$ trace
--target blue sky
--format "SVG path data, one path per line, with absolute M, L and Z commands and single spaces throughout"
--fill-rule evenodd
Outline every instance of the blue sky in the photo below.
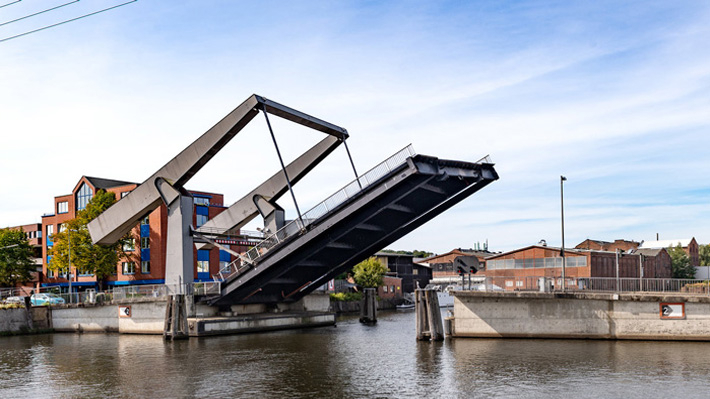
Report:
M 490 153 L 501 179 L 391 246 L 397 249 L 424 249 L 440 253 L 488 240 L 491 250 L 508 250 L 546 240 L 551 245 L 560 245 L 560 175 L 565 175 L 565 242 L 572 246 L 586 238 L 647 240 L 695 237 L 702 243 L 710 243 L 710 180 L 708 176 L 710 137 L 710 6 L 702 2 L 568 2 L 456 2 L 330 2 L 138 1 L 117 9 L 0 44 L 0 166 L 4 172 L 0 195 L 0 227 L 40 221 L 41 214 L 52 212 L 53 196 L 69 193 L 82 174 L 141 182 L 254 92 L 349 129 L 349 146 L 359 170 L 366 170 L 411 142 L 418 153 L 473 162 Z M 231 204 L 279 167 L 264 121 L 256 119 L 189 183 L 188 188 L 224 193 Z M 309 208 L 353 179 L 344 151 L 340 149 L 295 189 L 300 208 Z M 0 26 L 1 39 L 123 2 L 83 0 L 47 14 Z M 276 120 L 274 128 L 287 158 L 293 158 L 321 138 L 318 134 Z M 0 9 L 0 23 L 69 1 L 24 1 Z

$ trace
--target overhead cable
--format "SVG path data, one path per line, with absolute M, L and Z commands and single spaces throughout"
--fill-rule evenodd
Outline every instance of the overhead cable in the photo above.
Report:
M 81 1 L 79 0 L 75 0 L 70 2 L 41 11 L 28 15 L 9 21 L 2 23 L 0 23 L 0 26 L 2 26 L 15 22 L 28 18 L 47 12 L 66 6 Z
M 6 38 L 0 39 L 0 43 L 7 41 L 27 35 L 54 27 L 71 22 L 114 9 L 137 1 L 139 0 L 132 0 L 120 4 L 97 11 L 74 18 L 50 25 L 37 29 L 12 36 Z
M 1 8 L 14 4 L 18 3 L 23 0 L 17 0 L 15 1 L 1 5 L 0 4 L 0 8 Z

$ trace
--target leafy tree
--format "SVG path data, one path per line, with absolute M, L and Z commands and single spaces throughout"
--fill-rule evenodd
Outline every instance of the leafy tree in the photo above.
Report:
M 359 263 L 353 267 L 353 278 L 357 284 L 365 288 L 376 288 L 383 285 L 383 275 L 388 272 L 388 269 L 375 258 L 371 257 Z
M 99 284 L 99 289 L 102 289 L 103 280 L 115 273 L 118 261 L 122 259 L 132 259 L 131 255 L 124 251 L 124 247 L 131 242 L 135 243 L 135 238 L 129 233 L 115 244 L 109 245 L 93 245 L 86 225 L 116 202 L 115 194 L 104 190 L 98 190 L 83 210 L 79 211 L 76 218 L 66 222 L 62 232 L 56 233 L 52 236 L 54 244 L 50 252 L 51 258 L 48 268 L 54 270 L 66 270 L 69 266 L 69 252 L 71 248 L 71 264 L 81 274 L 94 274 Z
M 384 249 L 380 252 L 392 254 L 398 254 L 411 255 L 417 258 L 426 258 L 434 255 L 434 253 L 426 251 L 417 250 L 415 249 L 414 251 L 398 250 Z
M 693 279 L 695 275 L 695 268 L 690 263 L 689 257 L 679 243 L 676 247 L 670 246 L 667 250 L 671 258 L 672 274 L 673 278 Z
M 708 245 L 701 245 L 699 246 L 699 250 L 700 266 L 710 266 L 710 244 L 706 244 Z
M 31 279 L 31 272 L 35 271 L 35 266 L 32 260 L 32 249 L 25 234 L 22 230 L 0 229 L 0 286 L 14 287 L 17 283 L 21 283 Z

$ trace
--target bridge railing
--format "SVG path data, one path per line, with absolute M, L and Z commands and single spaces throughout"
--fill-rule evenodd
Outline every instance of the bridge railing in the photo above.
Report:
M 176 293 L 199 296 L 219 296 L 221 292 L 221 283 L 217 281 L 210 281 L 179 285 L 166 285 L 162 284 L 146 285 L 137 285 L 115 286 L 103 291 L 98 291 L 91 289 L 79 292 L 63 292 L 61 287 L 42 287 L 38 289 L 27 287 L 20 289 L 3 289 L 0 304 L 4 302 L 9 297 L 28 297 L 32 294 L 39 294 L 46 293 L 53 294 L 63 299 L 65 304 L 84 304 L 107 303 L 113 301 L 129 301 L 162 300 Z M 49 305 L 56 305 L 61 304 L 53 301 Z
M 315 221 L 324 216 L 369 186 L 382 178 L 398 167 L 406 162 L 407 158 L 414 156 L 416 153 L 410 144 L 360 176 L 306 212 L 302 214 L 302 219 L 296 219 L 288 223 L 276 232 L 270 235 L 246 252 L 245 257 L 253 263 L 275 246 L 287 239 L 298 234 Z M 247 266 L 240 260 L 236 260 L 219 271 L 217 275 L 212 276 L 216 280 L 222 281 L 234 274 L 243 271 Z
M 611 292 L 616 293 L 631 292 L 674 293 L 710 296 L 710 280 L 689 279 L 624 278 L 604 277 L 566 277 L 564 281 L 564 291 L 571 292 Z M 478 277 L 470 284 L 464 279 L 462 290 L 493 291 L 526 291 L 559 292 L 563 291 L 563 281 L 561 277 L 528 276 L 523 277 L 515 276 L 487 276 L 483 278 Z M 460 279 L 456 284 L 461 284 Z

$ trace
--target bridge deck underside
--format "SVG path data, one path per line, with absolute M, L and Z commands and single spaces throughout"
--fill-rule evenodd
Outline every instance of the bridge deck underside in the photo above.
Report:
M 399 168 L 393 171 L 310 226 L 308 230 L 273 248 L 259 260 L 257 264 L 246 271 L 223 282 L 221 296 L 210 300 L 211 304 L 222 305 L 256 303 L 272 303 L 297 301 L 329 280 L 420 226 L 426 222 L 498 178 L 493 165 L 440 160 L 434 157 L 417 155 Z

